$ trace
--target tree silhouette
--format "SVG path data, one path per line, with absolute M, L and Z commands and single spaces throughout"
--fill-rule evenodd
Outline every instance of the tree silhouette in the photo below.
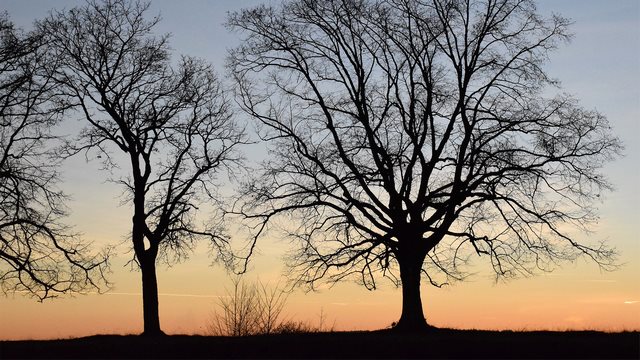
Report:
M 52 141 L 56 140 L 50 129 L 59 122 L 61 112 L 51 103 L 52 89 L 50 75 L 43 71 L 42 39 L 38 33 L 23 33 L 15 28 L 6 14 L 0 14 L 0 285 L 3 291 L 24 293 L 41 300 L 64 293 L 98 290 L 107 284 L 104 275 L 108 267 L 108 252 L 91 255 L 88 243 L 83 241 L 61 222 L 67 213 L 64 205 L 65 195 L 55 187 L 59 180 L 56 169 L 60 161 L 51 155 Z
M 150 3 L 111 0 L 107 1 L 90 1 L 84 6 L 61 12 L 54 12 L 39 24 L 39 28 L 46 34 L 52 57 L 59 59 L 61 65 L 53 70 L 56 83 L 59 87 L 59 97 L 65 105 L 79 110 L 87 124 L 77 140 L 66 145 L 69 154 L 95 151 L 109 170 L 120 164 L 127 164 L 128 175 L 114 179 L 122 185 L 133 212 L 131 238 L 135 261 L 141 270 L 144 314 L 144 335 L 162 334 L 159 321 L 156 264 L 162 260 L 169 264 L 186 258 L 199 238 L 208 240 L 214 253 L 223 261 L 231 261 L 227 238 L 218 217 L 205 222 L 195 216 L 202 206 L 212 207 L 217 200 L 216 179 L 223 171 L 230 170 L 242 160 L 235 149 L 244 141 L 244 132 L 232 120 L 229 102 L 216 75 L 209 64 L 195 58 L 183 57 L 173 66 L 166 35 L 158 37 L 153 34 L 153 28 L 159 21 L 158 17 L 148 20 L 144 17 Z
M 400 330 L 426 329 L 420 293 L 421 275 L 436 287 L 467 276 L 464 265 L 476 254 L 488 260 L 499 279 L 553 269 L 557 262 L 586 256 L 605 269 L 615 268 L 615 251 L 601 243 L 589 243 L 571 231 L 577 228 L 585 229 L 595 219 L 594 202 L 610 186 L 599 170 L 622 151 L 603 114 L 582 108 L 571 95 L 548 96 L 559 84 L 543 71 L 550 51 L 569 39 L 568 20 L 559 16 L 542 18 L 530 0 L 335 0 L 329 1 L 295 0 L 272 7 L 262 6 L 230 14 L 227 25 L 245 36 L 242 45 L 230 52 L 229 61 L 243 108 L 261 124 L 261 136 L 271 144 L 271 159 L 262 163 L 262 171 L 245 184 L 235 211 L 250 220 L 253 239 L 257 240 L 276 219 L 288 216 L 284 231 L 299 244 L 289 260 L 298 283 L 312 286 L 320 280 L 338 281 L 353 277 L 372 289 L 381 275 L 402 286 L 402 313 L 396 327 Z

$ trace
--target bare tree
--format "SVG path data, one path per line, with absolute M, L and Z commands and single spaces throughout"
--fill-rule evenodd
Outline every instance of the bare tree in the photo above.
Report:
M 155 36 L 152 31 L 160 19 L 144 17 L 150 3 L 120 0 L 88 1 L 86 5 L 66 11 L 55 12 L 37 25 L 45 33 L 52 56 L 61 59 L 54 75 L 61 99 L 66 106 L 78 109 L 87 125 L 75 142 L 67 144 L 69 154 L 94 151 L 104 162 L 105 168 L 111 169 L 126 163 L 128 175 L 113 179 L 124 186 L 127 201 L 132 205 L 131 244 L 142 275 L 144 335 L 162 334 L 159 321 L 156 267 L 158 260 L 168 264 L 185 259 L 199 238 L 209 241 L 213 253 L 223 261 L 231 261 L 227 238 L 219 217 L 208 221 L 195 217 L 202 206 L 213 207 L 217 201 L 218 176 L 240 163 L 241 158 L 236 149 L 244 141 L 244 131 L 233 121 L 229 103 L 218 78 L 208 63 L 184 56 L 173 66 L 167 36 Z
M 227 26 L 244 34 L 243 44 L 232 51 L 229 57 L 230 70 L 236 75 L 240 104 L 261 124 L 261 136 L 271 144 L 271 159 L 263 163 L 261 173 L 246 183 L 235 211 L 250 220 L 255 242 L 277 218 L 289 217 L 284 230 L 300 244 L 289 261 L 298 282 L 312 287 L 319 280 L 359 279 L 367 288 L 374 288 L 381 275 L 402 286 L 402 313 L 396 329 L 415 330 L 427 328 L 419 292 L 422 275 L 436 287 L 467 276 L 464 265 L 474 253 L 489 261 L 498 279 L 552 270 L 558 262 L 586 256 L 605 269 L 615 268 L 615 251 L 602 243 L 590 243 L 572 229 L 586 229 L 595 218 L 594 201 L 611 186 L 600 171 L 604 163 L 617 157 L 623 147 L 602 114 L 582 108 L 571 95 L 546 96 L 559 86 L 542 69 L 551 51 L 569 39 L 568 20 L 559 16 L 544 18 L 537 13 L 533 0 L 336 0 L 328 1 L 294 0 L 272 7 L 262 6 L 230 14 Z M 298 220 L 293 228 L 290 218 Z
M 51 155 L 52 143 L 56 138 L 50 132 L 59 121 L 61 112 L 51 102 L 51 84 L 49 74 L 42 71 L 43 57 L 41 36 L 36 33 L 24 33 L 14 28 L 6 13 L 0 15 L 0 285 L 4 293 L 11 292 L 25 293 L 40 300 L 66 293 L 99 290 L 108 284 L 104 276 L 108 268 L 108 252 L 92 255 L 88 243 L 84 242 L 62 222 L 66 214 L 65 195 L 55 187 L 59 179 L 56 171 L 60 161 Z

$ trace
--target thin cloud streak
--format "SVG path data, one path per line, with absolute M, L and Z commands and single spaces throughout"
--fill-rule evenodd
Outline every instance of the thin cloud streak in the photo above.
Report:
M 166 293 L 159 293 L 158 296 L 181 297 L 206 298 L 216 298 L 229 297 L 227 296 L 214 295 L 198 294 L 186 294 Z M 96 295 L 110 295 L 131 296 L 142 296 L 142 294 L 138 292 L 139 293 L 129 292 L 108 292 L 104 293 L 90 293 Z

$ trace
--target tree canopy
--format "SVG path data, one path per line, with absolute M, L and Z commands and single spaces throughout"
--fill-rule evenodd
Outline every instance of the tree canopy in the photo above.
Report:
M 398 326 L 413 329 L 425 326 L 419 290 L 421 274 L 436 287 L 466 277 L 465 264 L 475 255 L 486 258 L 499 279 L 551 270 L 560 262 L 586 256 L 605 269 L 615 268 L 615 251 L 603 243 L 580 236 L 573 229 L 586 229 L 597 217 L 594 206 L 600 195 L 611 187 L 600 169 L 620 154 L 622 146 L 603 114 L 582 107 L 574 96 L 559 92 L 559 82 L 549 77 L 544 67 L 552 51 L 570 39 L 569 20 L 557 15 L 542 17 L 531 0 L 333 0 L 329 1 L 295 0 L 272 6 L 261 6 L 230 14 L 227 26 L 243 35 L 243 44 L 232 50 L 228 59 L 242 107 L 261 125 L 261 137 L 270 144 L 271 157 L 245 185 L 235 211 L 251 221 L 255 241 L 278 219 L 296 219 L 283 227 L 286 234 L 297 241 L 290 262 L 299 283 L 313 286 L 317 281 L 355 278 L 370 289 L 382 275 L 403 286 L 403 313 Z

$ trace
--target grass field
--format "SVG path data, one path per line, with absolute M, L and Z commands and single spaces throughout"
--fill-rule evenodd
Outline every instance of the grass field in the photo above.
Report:
M 306 334 L 269 335 L 242 337 L 218 337 L 175 335 L 152 338 L 132 335 L 126 336 L 100 335 L 74 339 L 39 341 L 0 341 L 0 359 L 23 358 L 567 358 L 580 359 L 595 358 L 614 359 L 619 358 L 640 359 L 640 332 L 607 333 L 593 331 L 541 332 L 482 331 L 437 329 L 424 334 L 402 334 L 389 331 L 312 333 Z

